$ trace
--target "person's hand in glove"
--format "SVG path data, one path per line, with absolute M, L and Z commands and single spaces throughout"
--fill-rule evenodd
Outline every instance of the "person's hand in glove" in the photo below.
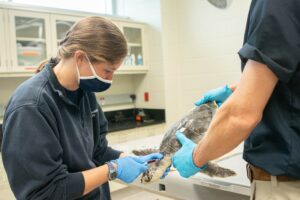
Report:
M 156 155 L 159 155 L 164 156 L 160 153 L 152 153 L 154 154 L 150 154 L 145 156 L 140 156 L 141 159 L 144 159 L 148 160 L 147 162 L 148 164 L 148 161 L 152 160 L 156 160 L 159 158 L 155 158 Z M 162 179 L 164 179 L 168 174 L 170 171 L 170 167 L 172 166 L 169 166 L 164 173 L 161 178 Z M 160 159 L 164 158 L 162 157 L 160 158 L 159 159 Z
M 171 164 L 166 170 L 160 179 L 164 179 L 168 174 L 170 172 Z
M 193 152 L 195 148 L 196 144 L 185 136 L 182 132 L 178 131 L 176 133 L 177 140 L 178 139 L 182 146 L 179 151 L 176 152 L 172 159 L 172 163 L 173 165 L 177 170 L 181 176 L 187 178 L 205 169 L 206 165 L 199 167 L 196 166 L 193 160 Z
M 226 99 L 232 94 L 232 89 L 225 85 L 225 86 L 215 89 L 209 91 L 205 93 L 203 97 L 195 102 L 195 105 L 198 106 L 199 106 L 208 102 L 213 101 L 217 101 L 215 102 L 219 105 L 217 106 L 221 106 Z
M 164 156 L 160 153 L 155 153 L 144 156 L 140 156 L 136 157 L 128 156 L 111 161 L 117 165 L 117 178 L 127 183 L 130 183 L 134 181 L 140 174 L 144 172 L 148 169 L 147 166 L 148 161 L 160 159 L 164 158 L 162 157 Z

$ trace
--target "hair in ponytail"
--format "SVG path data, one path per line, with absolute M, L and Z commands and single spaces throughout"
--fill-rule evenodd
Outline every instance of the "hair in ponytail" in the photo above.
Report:
M 66 34 L 65 38 L 59 43 L 59 46 L 57 51 L 57 55 L 55 59 L 57 62 L 61 59 L 66 59 L 72 57 L 77 50 L 81 50 L 86 52 L 91 62 L 107 62 L 113 64 L 120 62 L 124 59 L 127 54 L 128 49 L 126 40 L 124 36 L 118 27 L 109 20 L 102 17 L 94 16 L 84 18 L 73 25 Z M 48 60 L 43 60 L 39 65 L 37 69 L 37 73 L 43 69 Z

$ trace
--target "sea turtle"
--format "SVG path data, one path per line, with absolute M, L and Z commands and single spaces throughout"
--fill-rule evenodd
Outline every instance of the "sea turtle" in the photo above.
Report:
M 194 108 L 186 115 L 177 122 L 175 123 L 167 130 L 161 143 L 159 149 L 155 149 L 133 150 L 133 154 L 138 155 L 145 155 L 150 153 L 159 152 L 164 153 L 164 158 L 161 160 L 153 162 L 148 164 L 148 170 L 142 175 L 141 180 L 142 183 L 147 183 L 152 182 L 159 179 L 163 175 L 166 170 L 171 164 L 171 159 L 175 152 L 180 149 L 181 145 L 175 136 L 177 129 L 184 133 L 186 137 L 197 143 L 202 139 L 205 134 L 208 127 L 218 107 L 215 102 L 210 102 Z M 236 174 L 235 172 L 229 169 L 223 168 L 212 162 L 208 162 L 207 168 L 201 172 L 212 177 L 214 176 L 219 177 L 227 177 L 232 176 Z

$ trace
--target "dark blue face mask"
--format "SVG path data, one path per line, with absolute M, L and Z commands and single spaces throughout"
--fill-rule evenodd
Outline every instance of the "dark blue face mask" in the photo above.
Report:
M 81 89 L 87 92 L 101 92 L 106 90 L 110 88 L 111 84 L 112 83 L 107 83 L 102 81 L 97 78 L 89 79 L 83 79 L 83 77 L 80 77 L 80 81 L 79 86 Z
M 93 66 L 89 60 L 87 56 L 86 57 L 87 59 L 91 70 L 93 74 L 94 75 L 85 77 L 80 76 L 77 63 L 76 64 L 79 82 L 79 87 L 83 90 L 89 92 L 101 92 L 107 90 L 111 86 L 112 82 L 112 80 L 108 80 L 104 79 L 96 74 L 96 73 Z

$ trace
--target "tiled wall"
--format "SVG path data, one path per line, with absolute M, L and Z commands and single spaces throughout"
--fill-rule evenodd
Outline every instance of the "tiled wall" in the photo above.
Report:
M 238 83 L 240 75 L 240 61 L 237 52 L 241 48 L 242 44 L 247 15 L 251 0 L 233 1 L 231 6 L 225 10 L 221 10 L 214 7 L 205 0 L 161 0 L 163 53 L 165 80 L 165 94 L 166 102 L 167 122 L 172 122 L 193 107 L 193 102 L 202 96 L 204 92 L 210 89 L 228 84 Z

